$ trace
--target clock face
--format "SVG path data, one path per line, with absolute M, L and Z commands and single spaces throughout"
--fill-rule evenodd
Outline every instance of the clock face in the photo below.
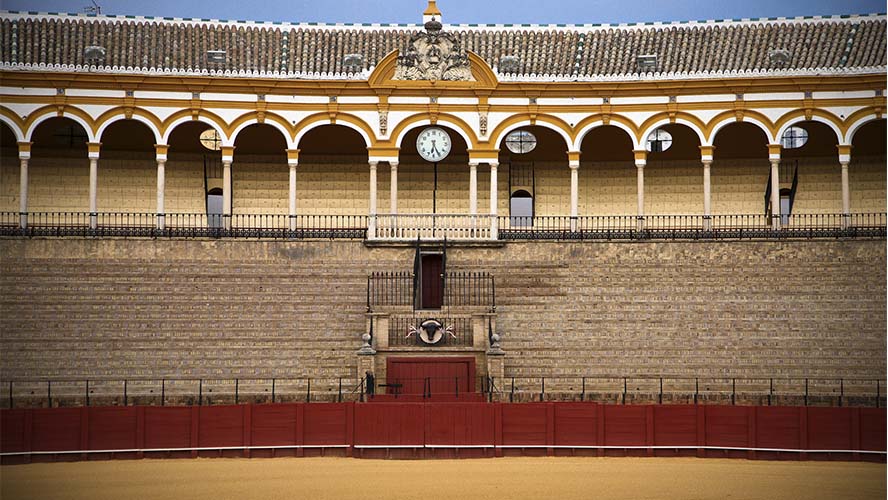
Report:
M 440 128 L 436 127 L 430 127 L 423 130 L 418 136 L 416 146 L 418 152 L 422 158 L 430 162 L 437 162 L 442 160 L 447 157 L 451 149 L 452 143 L 447 132 Z

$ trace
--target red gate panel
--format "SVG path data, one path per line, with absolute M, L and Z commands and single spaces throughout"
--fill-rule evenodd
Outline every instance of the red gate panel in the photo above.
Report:
M 432 396 L 439 395 L 453 395 L 461 393 L 475 392 L 475 357 L 435 357 L 407 358 L 389 357 L 387 361 L 386 384 L 400 384 L 401 388 L 389 387 L 386 393 L 393 394 L 396 390 L 405 395 L 421 395 L 430 391 Z

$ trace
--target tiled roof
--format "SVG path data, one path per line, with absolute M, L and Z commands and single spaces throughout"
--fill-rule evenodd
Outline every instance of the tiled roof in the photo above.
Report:
M 816 74 L 867 70 L 883 72 L 886 65 L 886 17 L 881 15 L 799 19 L 747 20 L 611 26 L 455 25 L 444 28 L 457 33 L 465 46 L 495 67 L 504 54 L 518 57 L 518 72 L 504 79 L 581 79 L 612 78 L 639 79 L 636 56 L 648 54 L 658 55 L 656 73 L 676 77 L 769 73 Z M 102 46 L 106 51 L 104 62 L 92 70 L 123 72 L 199 73 L 297 78 L 364 78 L 376 63 L 394 49 L 404 49 L 410 37 L 420 26 L 331 25 L 265 23 L 24 13 L 0 13 L 0 67 L 7 69 L 54 70 L 85 70 L 84 49 L 88 46 Z M 360 69 L 343 67 L 346 54 L 362 54 L 364 63 Z M 207 61 L 207 50 L 226 50 L 225 62 Z M 789 61 L 782 63 L 772 61 L 769 51 L 788 50 Z

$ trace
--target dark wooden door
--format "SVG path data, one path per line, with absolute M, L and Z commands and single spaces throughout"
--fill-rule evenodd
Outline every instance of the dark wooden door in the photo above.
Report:
M 440 254 L 423 254 L 421 257 L 421 309 L 440 309 L 443 304 L 443 282 L 442 278 L 443 266 L 443 256 Z
M 401 395 L 446 395 L 465 394 L 475 391 L 475 359 L 471 357 L 445 357 L 399 358 L 387 358 L 387 370 L 386 383 L 390 385 L 387 392 L 391 394 L 395 393 L 393 383 Z

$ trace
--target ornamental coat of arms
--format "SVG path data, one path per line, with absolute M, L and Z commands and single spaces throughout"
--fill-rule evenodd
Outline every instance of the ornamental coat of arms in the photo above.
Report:
M 473 81 L 467 53 L 453 34 L 441 32 L 442 24 L 433 19 L 424 25 L 426 31 L 415 34 L 411 39 L 406 53 L 398 56 L 397 64 L 393 80 L 424 80 Z

